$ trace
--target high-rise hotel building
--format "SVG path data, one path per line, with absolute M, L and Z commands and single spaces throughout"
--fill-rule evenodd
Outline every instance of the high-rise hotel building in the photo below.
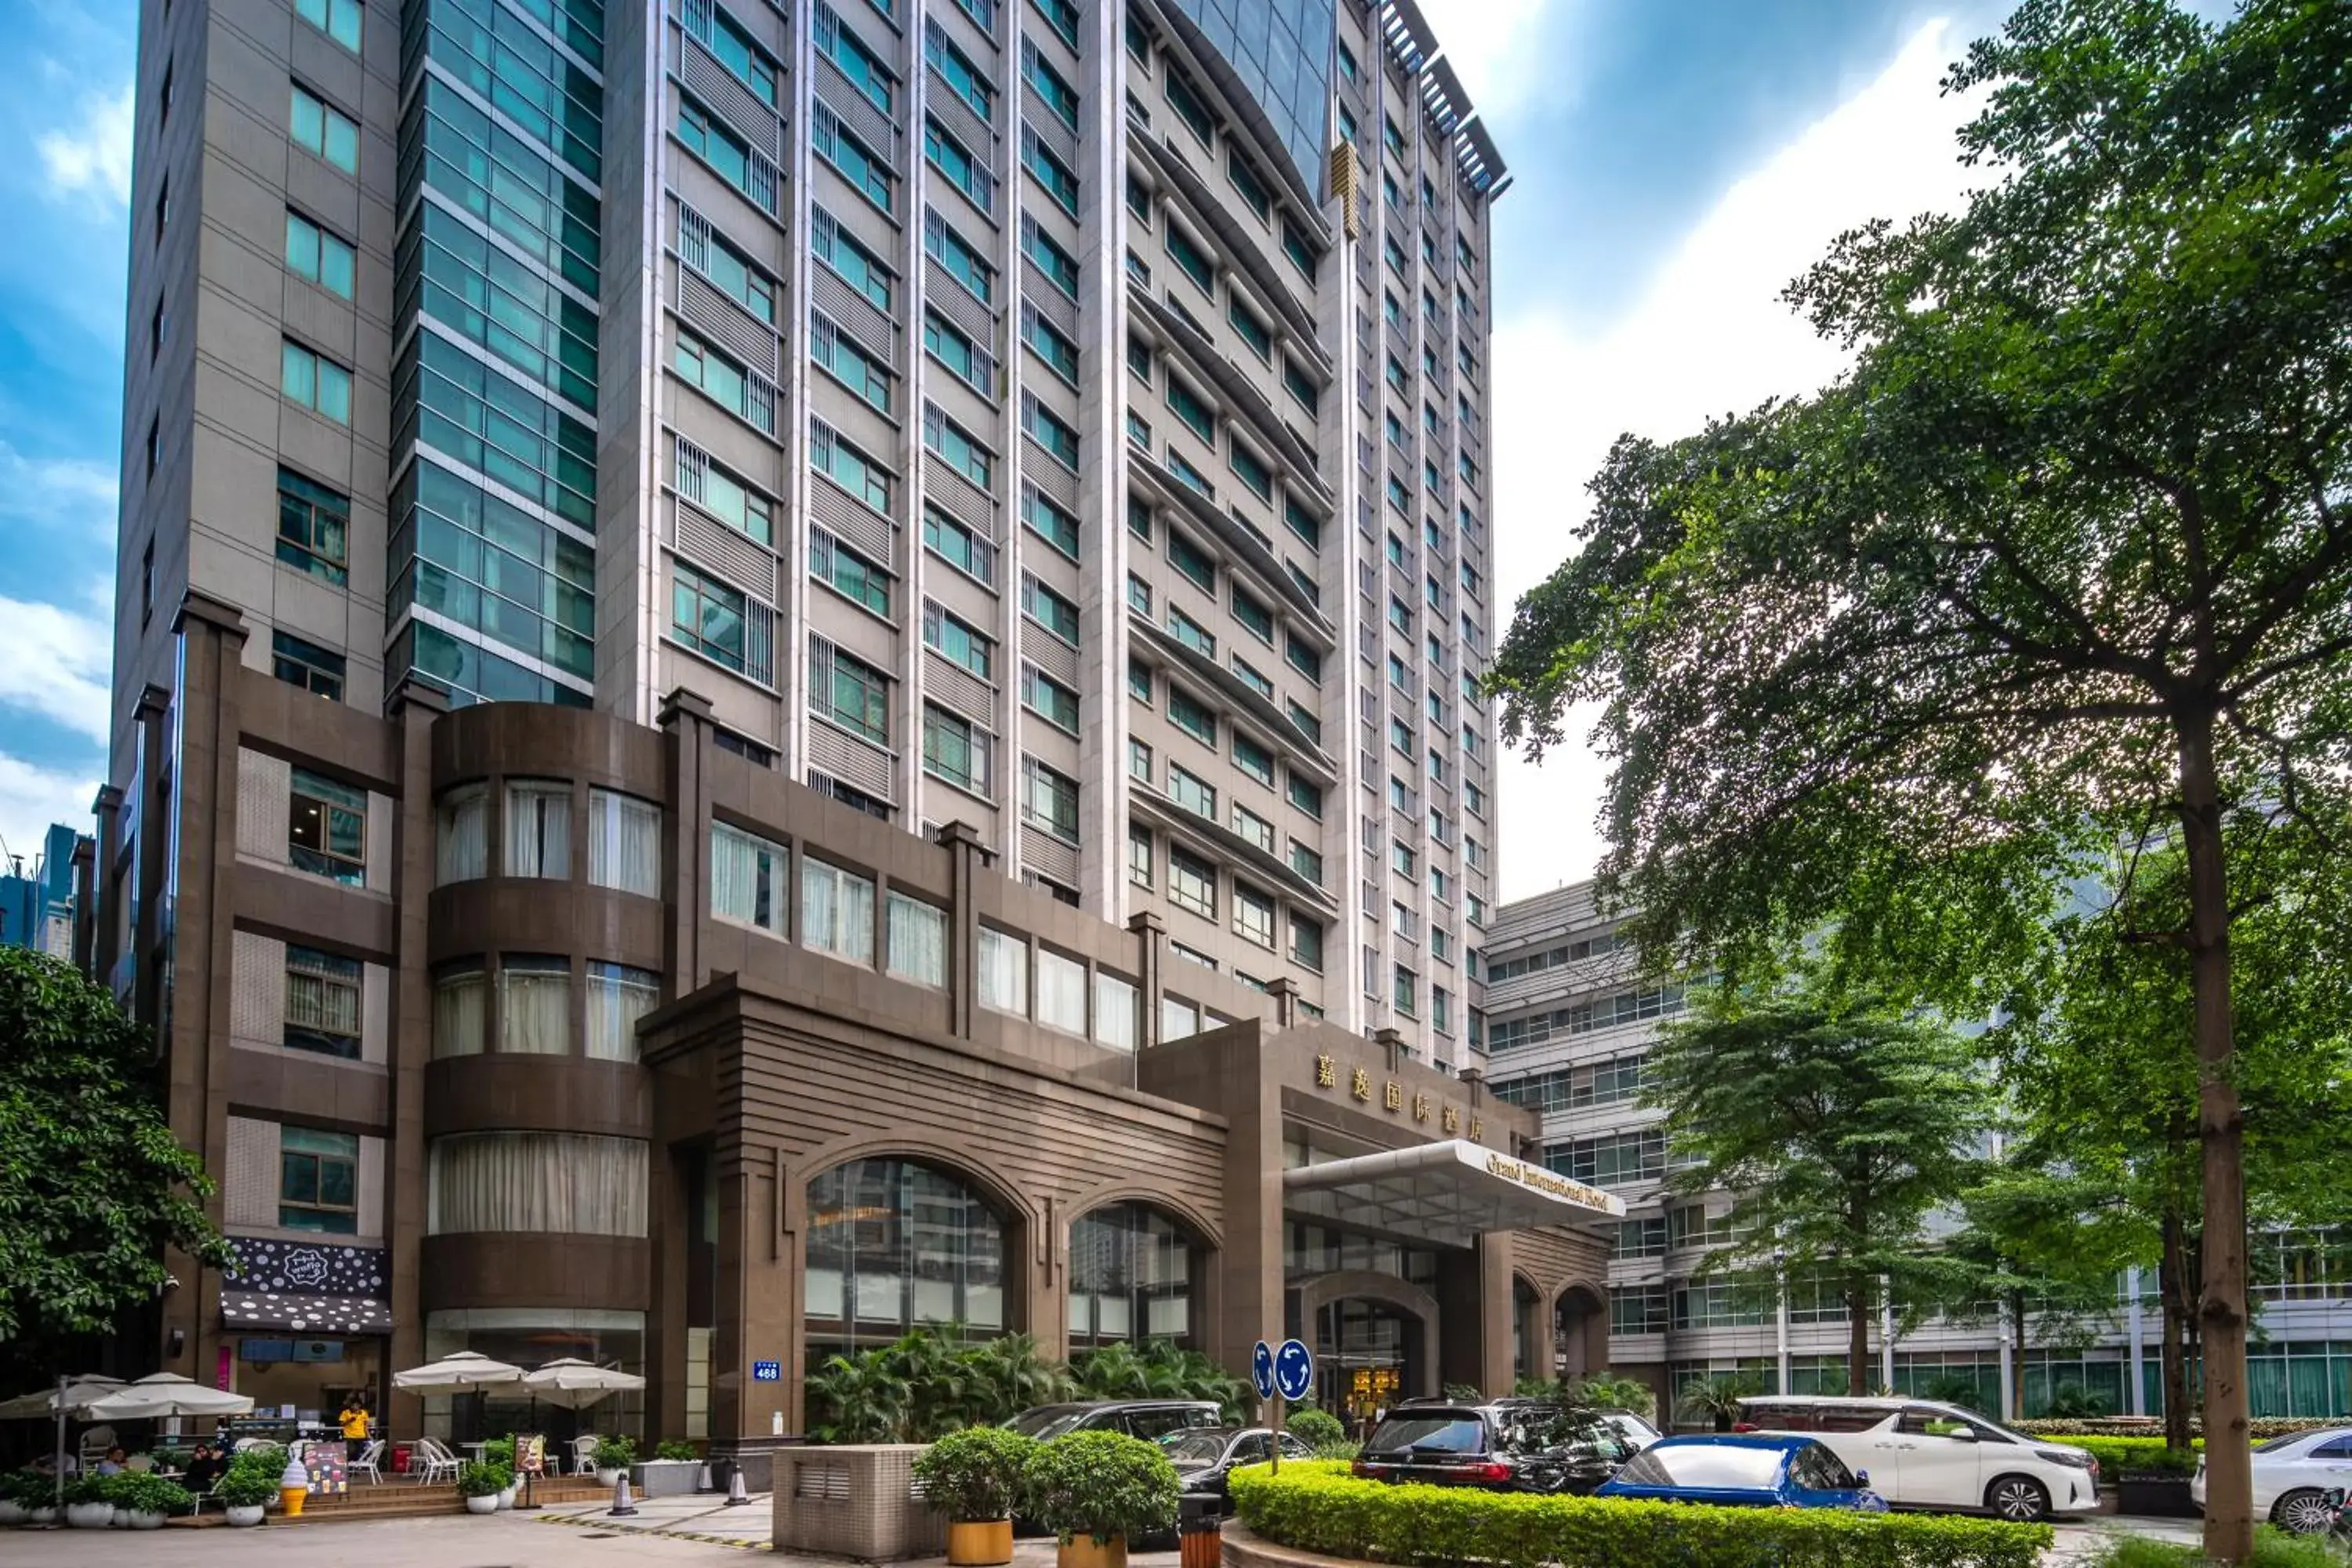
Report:
M 475 1020 L 496 1038 L 544 1006 L 553 1046 L 760 964 L 707 950 L 714 918 L 793 937 L 841 921 L 886 945 L 930 940 L 868 852 L 864 883 L 819 886 L 791 835 L 946 837 L 992 879 L 949 912 L 1061 902 L 1082 930 L 1144 932 L 1150 963 L 1021 968 L 1022 1014 L 1129 1053 L 1260 1013 L 1482 1093 L 1478 957 L 1495 844 L 1492 714 L 1475 693 L 1492 644 L 1487 384 L 1490 205 L 1507 182 L 1499 155 L 1412 0 L 144 0 L 142 9 L 111 773 L 101 812 L 98 963 L 161 1026 L 208 1151 L 268 1107 L 221 1037 L 359 1049 L 397 1080 L 409 1032 L 439 1074 Z M 563 936 L 530 878 L 610 889 L 626 868 L 667 913 Z M 342 1088 L 333 1139 L 277 1134 L 280 1168 L 332 1186 L 336 1138 L 417 1110 Z M 464 1185 L 397 1134 L 351 1166 L 349 1197 Z M 1011 959 L 949 943 L 941 984 L 1003 1001 Z M 710 811 L 714 778 L 795 806 L 807 824 Z M 317 883 L 384 902 L 366 921 L 332 914 Z M 315 1192 L 258 1207 L 292 1231 L 327 1202 Z M 273 1026 L 253 970 L 286 975 Z M 513 901 L 472 910 L 475 882 Z M 266 900 L 238 879 L 267 860 Z

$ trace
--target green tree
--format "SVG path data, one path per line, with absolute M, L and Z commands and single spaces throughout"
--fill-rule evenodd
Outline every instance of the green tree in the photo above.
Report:
M 173 1139 L 161 1105 L 159 1066 L 148 1033 L 126 1016 L 110 995 L 61 962 L 22 949 L 0 948 L 0 1344 L 21 1372 L 47 1361 L 69 1338 L 108 1331 L 124 1310 L 153 1299 L 168 1280 L 167 1249 L 218 1266 L 230 1261 L 226 1245 L 206 1217 L 203 1203 L 215 1190 L 198 1158 Z
M 1670 1188 L 1691 1196 L 1723 1188 L 1736 1194 L 1729 1220 L 1735 1239 L 1710 1255 L 1702 1271 L 1811 1277 L 1831 1284 L 1844 1305 L 1849 1321 L 1848 1392 L 1868 1393 L 1869 1330 L 1888 1285 L 1905 1300 L 1923 1296 L 1933 1278 L 1923 1223 L 1930 1211 L 1962 1192 L 1973 1169 L 1973 1150 L 1990 1118 L 1989 1098 L 1969 1043 L 1941 1024 L 1838 992 L 1819 970 L 1804 970 L 1797 984 L 1758 994 L 1719 987 L 1702 994 L 1696 1013 L 1662 1029 L 1645 1061 L 1643 1104 L 1664 1110 L 1675 1168 Z
M 1834 386 L 1666 446 L 1622 439 L 1598 479 L 1580 554 L 1522 603 L 1496 671 L 1509 736 L 1543 747 L 1579 700 L 1607 703 L 1599 735 L 1614 762 L 1606 874 L 1660 963 L 1728 964 L 1788 947 L 1833 920 L 1841 961 L 1888 963 L 1983 1002 L 2047 929 L 2058 884 L 2107 846 L 2171 825 L 2189 872 L 2183 923 L 2170 933 L 2190 984 L 2204 1237 L 2200 1301 L 2209 1446 L 2208 1554 L 2239 1562 L 2251 1551 L 2243 1120 L 2233 1062 L 2231 817 L 2319 807 L 2352 765 L 2352 8 L 2318 0 L 2248 0 L 2221 26 L 2158 0 L 2028 0 L 1949 73 L 1948 89 L 1987 92 L 1959 146 L 1982 180 L 1958 212 L 1853 232 L 1790 290 L 1793 302 L 1856 358 Z

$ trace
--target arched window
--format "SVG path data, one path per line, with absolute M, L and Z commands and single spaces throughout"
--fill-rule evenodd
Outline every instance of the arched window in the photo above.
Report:
M 1194 1244 L 1187 1232 L 1162 1212 L 1137 1201 L 1097 1208 L 1072 1223 L 1069 1251 L 1069 1333 L 1072 1349 L 1116 1342 L 1164 1339 L 1184 1342 L 1191 1335 Z
M 959 1324 L 974 1338 L 992 1338 L 1007 1330 L 1003 1284 L 1006 1275 L 1005 1227 L 1001 1217 L 973 1188 L 946 1171 L 898 1159 L 864 1159 L 839 1165 L 810 1182 L 806 1271 L 806 1311 L 811 1364 L 844 1347 L 892 1341 L 918 1324 Z

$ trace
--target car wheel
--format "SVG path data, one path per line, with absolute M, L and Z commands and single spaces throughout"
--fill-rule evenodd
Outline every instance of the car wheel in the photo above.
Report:
M 2005 1475 L 1992 1483 L 1986 1493 L 1986 1507 L 2001 1519 L 2016 1522 L 2035 1522 L 2048 1519 L 2051 1510 L 2049 1494 L 2042 1484 L 2029 1477 Z
M 2288 1492 L 2277 1500 L 2271 1511 L 2271 1522 L 2288 1532 L 2297 1534 L 2317 1534 L 2326 1532 L 2335 1521 L 2324 1495 L 2316 1489 L 2305 1489 Z

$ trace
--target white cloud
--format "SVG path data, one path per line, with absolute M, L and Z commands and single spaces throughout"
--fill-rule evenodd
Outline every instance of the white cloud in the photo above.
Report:
M 134 115 L 134 89 L 128 82 L 113 97 L 89 93 L 82 99 L 78 124 L 44 132 L 36 144 L 53 195 L 86 195 L 127 206 L 130 196 Z
M 100 781 L 94 768 L 87 776 L 73 770 L 41 767 L 0 752 L 0 840 L 10 853 L 22 857 L 29 873 L 48 826 L 61 822 L 83 833 L 94 833 L 91 809 Z
M 1964 186 L 1952 134 L 1972 106 L 1937 93 L 1938 76 L 1954 51 L 1949 23 L 1937 20 L 1916 31 L 1889 67 L 1726 192 L 1651 278 L 1640 300 L 1596 331 L 1578 331 L 1564 315 L 1536 310 L 1498 323 L 1495 337 L 1497 578 L 1505 607 L 1558 566 L 1570 527 L 1589 510 L 1582 489 L 1622 431 L 1667 439 L 1696 429 L 1709 416 L 1750 408 L 1772 395 L 1803 394 L 1836 375 L 1845 358 L 1778 300 L 1784 285 L 1821 256 L 1835 235 L 1869 218 L 1953 207 Z M 1512 753 L 1499 770 L 1507 857 L 1501 895 L 1520 898 L 1590 875 L 1604 847 L 1596 819 L 1604 794 L 1607 763 L 1575 743 L 1555 750 L 1539 769 Z M 1571 731 L 1590 730 L 1590 713 Z
M 108 739 L 110 719 L 111 634 L 104 616 L 85 615 L 57 605 L 0 597 L 0 626 L 7 629 L 0 640 L 0 707 L 29 711 L 103 745 Z
M 5 439 L 0 439 L 0 518 L 53 530 L 65 530 L 111 543 L 115 533 L 119 490 L 118 475 L 112 467 L 84 459 L 28 457 Z
M 1545 60 L 1532 46 L 1556 0 L 1474 0 L 1469 4 L 1443 7 L 1431 22 L 1443 54 L 1459 75 L 1475 105 L 1487 117 L 1506 111 L 1538 85 L 1559 86 L 1559 62 Z

